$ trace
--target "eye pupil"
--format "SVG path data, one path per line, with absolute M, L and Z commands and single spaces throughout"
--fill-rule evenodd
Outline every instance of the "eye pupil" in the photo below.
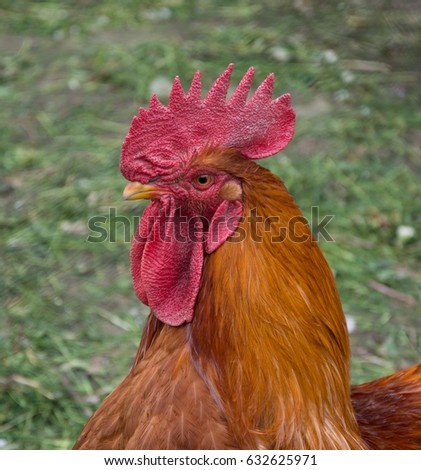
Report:
M 196 188 L 202 190 L 206 189 L 212 185 L 213 179 L 211 175 L 207 174 L 201 174 L 203 175 L 198 174 L 200 175 L 195 176 L 193 182 Z
M 199 184 L 204 185 L 208 183 L 209 179 L 210 178 L 206 175 L 202 175 L 198 177 L 197 180 Z

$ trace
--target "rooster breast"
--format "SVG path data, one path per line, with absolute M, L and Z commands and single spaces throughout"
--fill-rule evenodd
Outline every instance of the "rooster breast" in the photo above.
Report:
M 205 383 L 199 375 L 191 362 L 186 339 L 186 328 L 182 327 L 176 329 L 163 326 L 132 370 L 115 391 L 108 396 L 86 425 L 74 447 L 76 449 L 207 449 L 236 448 L 235 444 L 231 442 L 225 419 L 216 404 Z

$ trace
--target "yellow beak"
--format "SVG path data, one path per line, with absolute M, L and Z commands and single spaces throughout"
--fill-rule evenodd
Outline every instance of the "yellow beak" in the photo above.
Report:
M 126 200 L 150 199 L 159 197 L 164 193 L 168 192 L 167 190 L 150 185 L 143 185 L 138 182 L 129 182 L 126 186 L 123 192 L 123 198 Z

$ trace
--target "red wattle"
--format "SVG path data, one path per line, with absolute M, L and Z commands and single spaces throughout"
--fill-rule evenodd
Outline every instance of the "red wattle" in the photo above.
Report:
M 140 300 L 151 308 L 156 317 L 163 322 L 172 326 L 178 326 L 193 319 L 194 307 L 199 289 L 204 255 L 203 246 L 203 225 L 199 218 L 193 220 L 184 215 L 177 209 L 173 197 L 162 198 L 160 202 L 154 201 L 145 210 L 132 245 L 131 256 L 132 273 L 135 291 Z

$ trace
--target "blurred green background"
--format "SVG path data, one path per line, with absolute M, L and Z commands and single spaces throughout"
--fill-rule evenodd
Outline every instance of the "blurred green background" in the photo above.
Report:
M 141 214 L 142 205 L 123 202 L 121 195 L 125 182 L 118 171 L 120 149 L 131 120 L 140 105 L 146 106 L 153 91 L 165 100 L 173 77 L 178 73 L 186 90 L 196 69 L 201 69 L 205 90 L 231 61 L 237 65 L 232 78 L 236 84 L 251 64 L 256 67 L 256 85 L 270 72 L 276 72 L 276 93 L 291 92 L 297 113 L 296 137 L 283 153 L 262 163 L 281 176 L 307 217 L 313 206 L 320 206 L 320 215 L 335 214 L 328 230 L 337 242 L 321 244 L 334 271 L 346 314 L 354 330 L 351 335 L 353 352 L 352 373 L 354 382 L 367 381 L 421 360 L 421 124 L 419 79 L 421 69 L 420 2 L 391 0 L 354 1 L 301 0 L 221 1 L 201 0 L 41 1 L 2 0 L 0 8 L 0 100 L 1 309 L 0 320 L 0 448 L 49 449 L 70 448 L 91 412 L 127 373 L 137 348 L 147 310 L 138 302 L 132 289 L 129 265 L 129 243 L 124 241 L 123 224 L 117 224 L 114 242 L 87 243 L 89 217 L 108 216 L 111 207 L 131 219 Z

